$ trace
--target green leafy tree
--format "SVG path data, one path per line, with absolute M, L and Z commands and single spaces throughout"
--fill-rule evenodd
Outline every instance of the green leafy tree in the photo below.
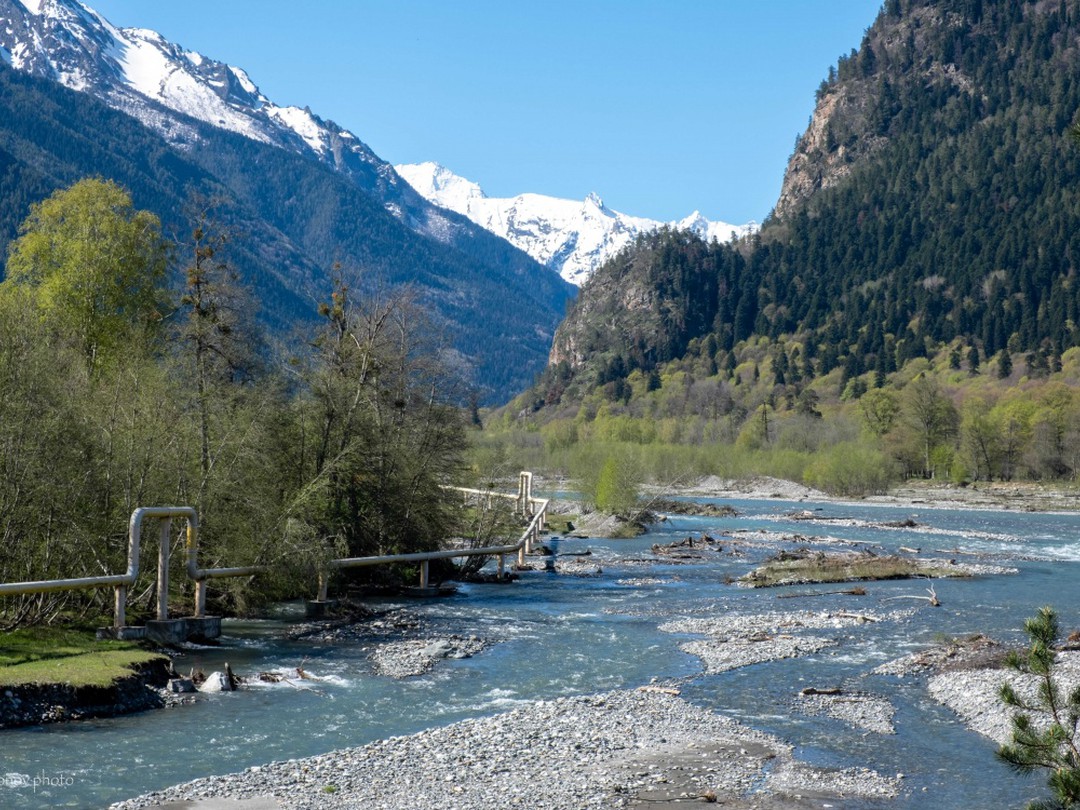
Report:
M 896 473 L 896 464 L 880 450 L 872 445 L 862 442 L 849 441 L 831 445 L 817 454 L 804 473 L 804 479 L 807 484 L 844 497 L 860 497 L 885 492 L 892 483 Z
M 319 306 L 323 321 L 304 380 L 306 391 L 302 400 L 303 444 L 293 458 L 307 482 L 302 486 L 296 512 L 324 541 L 344 543 L 351 555 L 429 550 L 437 545 L 447 522 L 447 498 L 438 486 L 449 481 L 461 467 L 465 436 L 461 411 L 447 401 L 458 395 L 453 377 L 440 362 L 423 329 L 424 319 L 408 291 L 361 295 L 339 275 L 329 301 Z
M 998 695 L 1005 704 L 1018 710 L 1012 719 L 1012 742 L 1001 747 L 997 753 L 998 757 L 1020 773 L 1029 774 L 1044 769 L 1049 771 L 1048 783 L 1053 795 L 1051 800 L 1034 802 L 1028 805 L 1029 810 L 1051 810 L 1080 806 L 1080 748 L 1078 744 L 1078 724 L 1080 720 L 1080 686 L 1065 694 L 1054 675 L 1056 647 L 1060 630 L 1055 611 L 1049 606 L 1040 609 L 1037 615 L 1025 622 L 1025 630 L 1032 644 L 1027 651 L 1010 653 L 1006 663 L 1012 670 L 1035 677 L 1038 690 L 1033 698 L 1023 696 L 1009 683 L 1003 684 Z
M 903 391 L 901 416 L 921 450 L 923 465 L 923 475 L 932 477 L 935 467 L 932 457 L 934 449 L 956 432 L 958 416 L 954 405 L 942 392 L 936 379 L 922 372 Z
M 31 213 L 20 228 L 20 236 L 11 244 L 5 285 L 30 288 L 37 311 L 61 334 L 71 337 L 82 353 L 91 371 L 105 358 L 115 356 L 138 329 L 160 321 L 168 248 L 162 237 L 158 218 L 152 212 L 136 210 L 127 192 L 114 182 L 87 178 L 31 207 Z
M 638 502 L 639 477 L 627 459 L 614 456 L 608 457 L 601 468 L 595 486 L 595 506 L 602 511 L 625 517 L 630 517 Z
M 961 427 L 961 450 L 966 468 L 976 480 L 992 480 L 1000 472 L 1002 451 L 1001 436 L 998 423 L 991 415 L 991 405 L 984 399 L 975 397 L 965 402 L 962 412 Z
M 892 428 L 900 411 L 900 407 L 896 397 L 891 391 L 879 387 L 867 392 L 864 396 L 859 399 L 859 408 L 866 428 L 875 436 L 879 438 L 888 433 Z

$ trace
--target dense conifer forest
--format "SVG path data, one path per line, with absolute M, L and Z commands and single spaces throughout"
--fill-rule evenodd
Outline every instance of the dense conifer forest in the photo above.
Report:
M 1080 107 L 1080 84 L 1075 75 L 1080 16 L 1077 3 L 889 3 L 859 49 L 843 59 L 818 91 L 825 138 L 796 150 L 817 161 L 817 173 L 837 177 L 769 222 L 747 244 L 707 245 L 687 234 L 650 234 L 594 277 L 556 342 L 555 359 L 571 354 L 594 359 L 597 382 L 682 357 L 696 337 L 722 367 L 742 340 L 763 336 L 786 344 L 789 364 L 818 377 L 841 365 L 850 377 L 873 369 L 888 373 L 957 339 L 984 361 L 1004 350 L 1035 354 L 1048 364 L 1080 340 L 1075 273 L 1080 237 L 1080 148 L 1067 136 Z M 556 365 L 548 376 L 566 376 Z M 627 306 L 616 304 L 618 290 Z

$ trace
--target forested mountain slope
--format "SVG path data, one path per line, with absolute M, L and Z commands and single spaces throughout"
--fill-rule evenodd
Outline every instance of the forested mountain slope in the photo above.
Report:
M 748 340 L 769 338 L 785 383 L 810 380 L 841 366 L 846 378 L 872 370 L 888 374 L 908 361 L 950 345 L 982 362 L 1003 351 L 1031 353 L 1035 364 L 1052 365 L 1066 348 L 1080 344 L 1076 268 L 1080 255 L 1080 150 L 1068 135 L 1080 107 L 1080 1 L 888 0 L 858 49 L 843 57 L 820 86 L 815 116 L 795 147 L 776 209 L 759 233 L 736 248 L 707 245 L 690 235 L 667 232 L 647 237 L 596 272 L 557 333 L 548 371 L 532 402 L 554 404 L 566 395 L 616 383 L 637 369 L 648 372 L 673 359 L 701 356 L 712 369 L 734 369 L 744 356 Z

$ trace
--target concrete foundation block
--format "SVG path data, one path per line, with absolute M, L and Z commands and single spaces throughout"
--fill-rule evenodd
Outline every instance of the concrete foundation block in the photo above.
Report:
M 119 628 L 107 627 L 96 630 L 96 638 L 100 640 L 108 639 L 129 640 L 142 640 L 146 638 L 146 628 L 142 626 L 126 626 Z
M 185 617 L 187 640 L 199 642 L 218 638 L 221 634 L 221 617 L 213 616 L 206 616 L 202 617 Z
M 168 645 L 179 645 L 187 640 L 186 619 L 154 620 L 147 620 L 146 625 L 146 638 L 158 643 Z

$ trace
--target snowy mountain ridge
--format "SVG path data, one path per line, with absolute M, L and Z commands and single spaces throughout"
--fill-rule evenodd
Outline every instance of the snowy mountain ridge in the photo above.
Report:
M 212 59 L 165 40 L 159 33 L 143 28 L 119 28 L 79 0 L 0 0 L 0 58 L 17 69 L 91 95 L 134 117 L 182 150 L 197 149 L 200 138 L 190 119 L 309 157 L 345 174 L 380 199 L 387 210 L 413 230 L 448 244 L 469 227 L 450 218 L 418 195 L 356 135 L 304 108 L 278 105 L 269 100 L 242 69 Z
M 418 192 L 432 203 L 463 215 L 482 227 L 506 239 L 575 285 L 581 285 L 596 268 L 639 235 L 665 226 L 692 231 L 708 241 L 715 239 L 724 242 L 756 230 L 756 222 L 738 226 L 709 220 L 696 211 L 680 221 L 666 222 L 628 215 L 608 208 L 597 194 L 591 192 L 582 202 L 527 192 L 511 198 L 493 198 L 486 195 L 480 185 L 456 174 L 435 162 L 395 165 L 396 171 Z
M 265 96 L 245 71 L 174 44 L 150 29 L 117 27 L 79 0 L 0 0 L 0 59 L 17 69 L 86 93 L 130 115 L 185 152 L 199 148 L 202 139 L 197 122 L 303 156 L 342 173 L 375 198 L 394 217 L 415 232 L 451 246 L 472 240 L 477 226 L 506 240 L 571 283 L 580 285 L 596 267 L 642 233 L 665 225 L 692 230 L 707 239 L 727 240 L 756 228 L 709 221 L 696 212 L 680 222 L 665 223 L 612 211 L 593 193 L 581 202 L 528 193 L 505 199 L 487 197 L 479 186 L 433 163 L 391 167 L 354 134 L 302 107 L 277 105 Z

